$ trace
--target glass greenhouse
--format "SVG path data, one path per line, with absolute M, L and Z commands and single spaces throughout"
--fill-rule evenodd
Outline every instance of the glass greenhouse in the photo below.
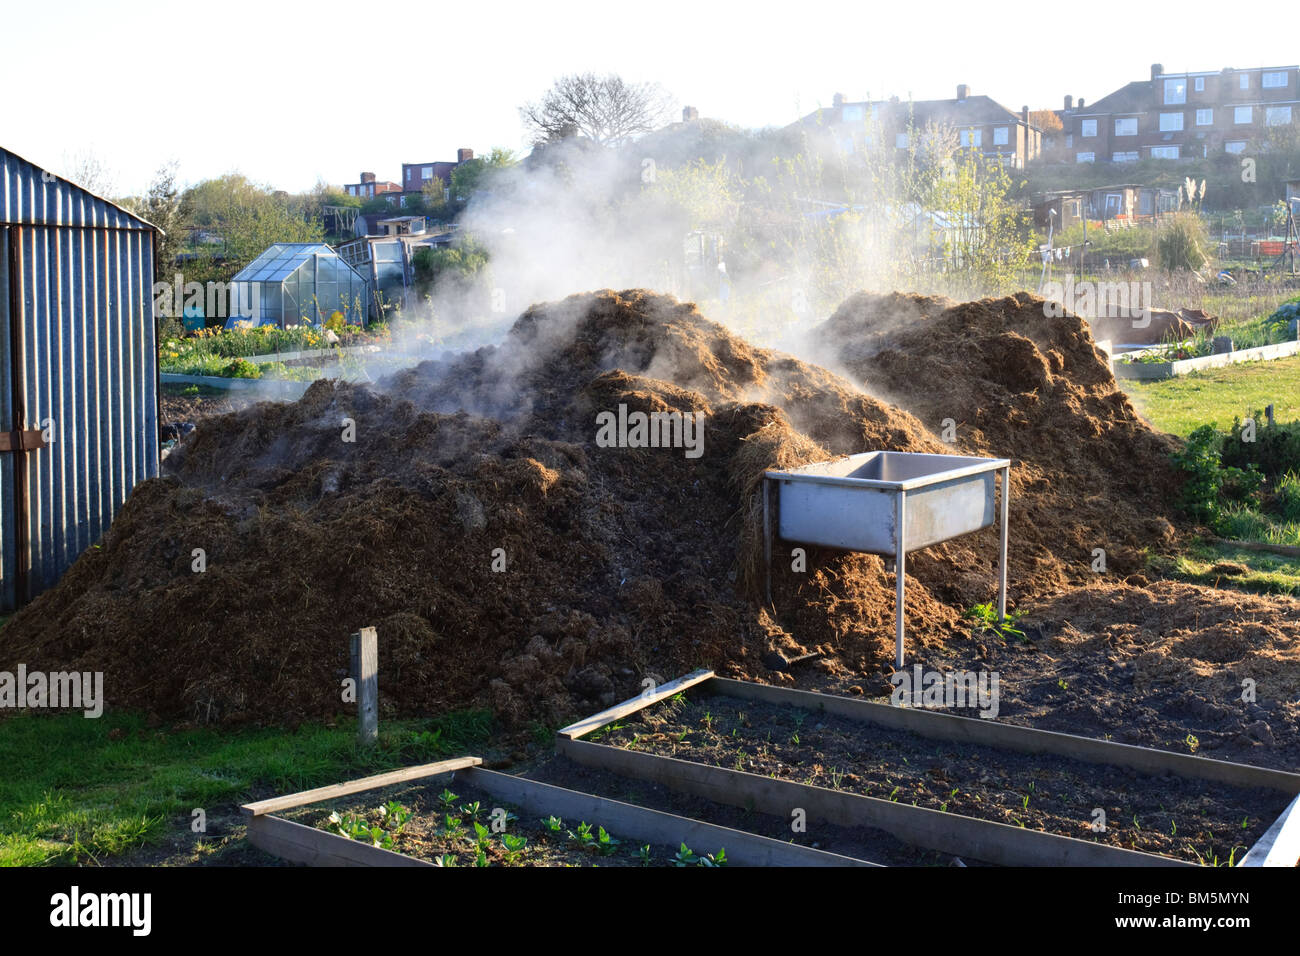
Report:
M 233 278 L 231 291 L 232 305 L 228 328 L 240 323 L 284 326 L 303 324 L 320 325 L 338 311 L 348 324 L 364 325 L 368 308 L 369 291 L 366 279 L 323 243 L 279 243 L 271 246 Z

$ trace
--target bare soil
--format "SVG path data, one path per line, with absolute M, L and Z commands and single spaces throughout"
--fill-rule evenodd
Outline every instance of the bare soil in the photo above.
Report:
M 686 692 L 685 699 L 664 701 L 608 728 L 601 743 L 1013 825 L 1206 864 L 1239 859 L 1286 807 L 1290 798 L 1281 792 L 1144 774 L 1125 768 L 1111 768 L 1050 755 L 1028 755 L 969 744 L 929 740 L 908 732 L 860 724 L 838 717 L 760 702 Z M 1105 811 L 1106 831 L 1093 832 L 1096 808 Z

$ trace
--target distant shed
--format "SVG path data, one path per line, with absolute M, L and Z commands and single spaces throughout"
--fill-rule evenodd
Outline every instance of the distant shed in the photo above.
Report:
M 101 538 L 135 484 L 158 473 L 158 372 L 153 297 L 155 227 L 121 208 L 0 147 L 0 430 L 0 614 L 14 609 L 54 584 L 84 550 Z

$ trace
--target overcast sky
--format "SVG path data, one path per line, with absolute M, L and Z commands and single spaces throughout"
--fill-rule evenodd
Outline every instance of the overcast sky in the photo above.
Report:
M 1282 3 L 1255 4 L 1247 15 L 1213 5 L 1097 0 L 1087 5 L 1001 0 L 995 3 L 842 3 L 576 2 L 470 2 L 431 4 L 340 2 L 118 2 L 5 0 L 0 16 L 0 144 L 39 164 L 66 173 L 77 156 L 90 152 L 112 172 L 118 194 L 142 190 L 160 163 L 175 158 L 186 183 L 236 170 L 260 182 L 297 192 L 320 179 L 335 184 L 355 182 L 362 168 L 397 181 L 401 163 L 453 159 L 457 148 L 525 147 L 517 109 L 565 72 L 614 71 L 631 80 L 660 82 L 680 105 L 694 105 L 706 116 L 749 127 L 782 126 L 842 92 L 851 99 L 895 95 L 919 99 L 952 97 L 959 82 L 1012 108 L 1059 108 L 1064 93 L 1094 101 L 1128 81 L 1147 78 L 1152 61 L 1171 71 L 1294 64 L 1300 57 Z

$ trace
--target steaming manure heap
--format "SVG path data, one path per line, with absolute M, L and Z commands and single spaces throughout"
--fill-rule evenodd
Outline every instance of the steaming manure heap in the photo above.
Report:
M 938 436 L 942 418 L 954 418 L 961 451 L 1013 456 L 1012 598 L 1038 598 L 1084 576 L 1091 547 L 1106 547 L 1113 564 L 1169 539 L 1167 441 L 1137 420 L 1076 317 L 1046 321 L 1032 296 L 957 305 L 929 299 L 854 296 L 817 333 L 830 358 L 903 407 L 886 405 L 824 368 L 750 345 L 671 297 L 638 290 L 603 290 L 529 308 L 501 344 L 399 372 L 374 388 L 321 380 L 296 402 L 258 405 L 204 421 L 167 459 L 164 476 L 138 485 L 103 541 L 6 626 L 0 670 L 20 661 L 50 669 L 103 670 L 108 703 L 182 721 L 289 722 L 340 715 L 339 681 L 347 669 L 347 633 L 366 624 L 380 629 L 380 706 L 387 717 L 485 705 L 516 728 L 538 720 L 554 725 L 637 692 L 647 673 L 667 677 L 701 665 L 731 677 L 790 682 L 785 661 L 813 650 L 828 674 L 877 674 L 892 656 L 893 582 L 878 556 L 810 550 L 806 574 L 778 561 L 772 609 L 761 606 L 759 485 L 763 471 L 871 449 L 951 453 Z M 959 632 L 962 610 L 991 596 L 988 530 L 917 554 L 909 567 L 909 646 L 935 646 Z M 703 449 L 602 447 L 596 442 L 598 413 L 704 413 Z M 207 570 L 195 572 L 195 549 L 202 549 Z M 353 422 L 355 441 L 343 441 L 345 419 Z

